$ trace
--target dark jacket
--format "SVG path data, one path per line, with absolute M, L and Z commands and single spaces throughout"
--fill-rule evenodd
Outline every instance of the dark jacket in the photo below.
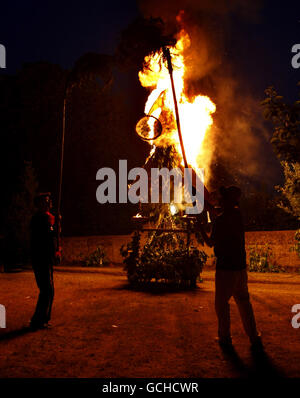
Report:
M 32 217 L 31 224 L 31 250 L 32 260 L 33 264 L 38 263 L 44 263 L 53 264 L 55 257 L 55 237 L 54 222 L 54 218 L 52 214 L 48 212 L 38 212 Z
M 225 210 L 221 215 L 217 217 L 213 225 L 211 237 L 214 243 L 214 251 L 217 258 L 216 269 L 233 270 L 240 270 L 246 268 L 246 253 L 245 249 L 244 226 L 240 210 L 237 207 L 229 210 Z

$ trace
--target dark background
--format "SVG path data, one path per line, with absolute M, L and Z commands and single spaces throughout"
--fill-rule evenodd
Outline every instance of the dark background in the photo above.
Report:
M 12 197 L 19 188 L 25 161 L 32 162 L 41 191 L 51 191 L 56 206 L 58 189 L 59 159 L 63 97 L 66 72 L 80 56 L 87 52 L 114 54 L 121 38 L 121 32 L 142 13 L 135 1 L 87 1 L 83 2 L 65 1 L 14 1 L 1 4 L 0 44 L 5 45 L 7 53 L 7 69 L 0 69 L 0 116 L 1 144 L 0 161 L 2 190 L 1 201 L 1 219 L 2 229 Z M 130 218 L 137 210 L 133 205 L 101 205 L 96 202 L 96 171 L 102 167 L 111 167 L 118 171 L 118 159 L 128 159 L 128 168 L 142 166 L 151 148 L 137 137 L 134 131 L 135 123 L 142 114 L 147 92 L 140 86 L 137 75 L 140 65 L 125 70 L 115 67 L 114 72 L 114 81 L 109 90 L 103 92 L 99 85 L 91 83 L 73 90 L 67 109 L 67 117 L 62 207 L 63 235 L 107 234 L 128 233 L 131 229 Z M 300 69 L 292 69 L 291 62 L 293 45 L 300 42 L 300 5 L 293 1 L 264 1 L 259 10 L 259 18 L 253 22 L 233 14 L 230 19 L 231 30 L 224 45 L 224 60 L 228 62 L 239 80 L 241 92 L 250 92 L 257 101 L 257 108 L 260 113 L 259 100 L 264 99 L 264 90 L 272 84 L 289 101 L 295 100 Z M 262 139 L 259 157 L 268 159 L 268 173 L 262 170 L 260 177 L 231 177 L 235 172 L 229 166 L 221 165 L 228 175 L 225 182 L 236 182 L 247 188 L 248 197 L 244 204 L 248 229 L 283 229 L 295 227 L 294 221 L 276 209 L 276 195 L 274 185 L 282 183 L 282 173 L 280 165 L 272 150 L 269 140 L 272 133 L 272 125 L 266 125 L 271 134 Z

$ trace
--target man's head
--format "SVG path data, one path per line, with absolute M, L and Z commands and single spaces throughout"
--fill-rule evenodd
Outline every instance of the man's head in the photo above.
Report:
M 34 204 L 39 211 L 43 211 L 45 212 L 50 210 L 51 208 L 51 193 L 49 192 L 45 192 L 47 193 L 39 193 L 34 199 Z
M 233 208 L 236 206 L 238 206 L 241 195 L 241 189 L 235 186 L 231 186 L 229 187 L 221 187 L 219 191 L 220 193 L 221 199 L 221 203 L 222 207 L 227 208 Z

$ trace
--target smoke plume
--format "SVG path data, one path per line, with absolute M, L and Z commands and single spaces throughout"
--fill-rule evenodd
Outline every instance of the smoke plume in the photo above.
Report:
M 245 0 L 220 0 L 214 1 L 184 0 L 180 1 L 166 0 L 139 0 L 138 3 L 141 11 L 145 17 L 160 17 L 166 25 L 166 34 L 181 29 L 186 30 L 191 40 L 191 45 L 184 55 L 185 63 L 188 67 L 185 76 L 185 92 L 190 97 L 201 94 L 209 96 L 216 103 L 217 110 L 214 116 L 214 125 L 205 139 L 204 145 L 210 148 L 208 159 L 203 161 L 206 167 L 206 178 L 209 188 L 213 189 L 218 185 L 226 183 L 243 185 L 246 180 L 268 180 L 273 184 L 274 174 L 278 170 L 275 165 L 276 160 L 268 143 L 269 133 L 265 129 L 260 102 L 263 97 L 263 93 L 253 93 L 251 82 L 241 78 L 235 64 L 231 60 L 231 55 L 234 51 L 231 27 L 232 21 L 236 19 L 250 23 L 259 23 L 262 4 L 261 0 L 254 0 L 250 2 Z M 225 177 L 220 171 L 220 167 L 226 170 Z M 266 147 L 268 152 L 269 160 L 266 155 Z M 262 178 L 262 169 L 264 174 Z

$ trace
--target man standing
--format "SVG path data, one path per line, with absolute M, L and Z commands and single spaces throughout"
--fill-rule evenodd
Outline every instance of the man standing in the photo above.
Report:
M 32 329 L 46 328 L 51 317 L 51 312 L 54 294 L 53 273 L 53 267 L 55 260 L 55 217 L 50 213 L 51 207 L 51 193 L 44 193 L 38 195 L 35 199 L 35 205 L 37 209 L 36 214 L 32 217 L 31 226 L 31 243 L 32 265 L 38 287 L 40 291 L 35 311 L 30 323 Z
M 241 190 L 236 187 L 232 186 L 228 188 L 221 187 L 220 192 L 221 198 L 222 214 L 217 217 L 213 224 L 211 236 L 207 235 L 202 225 L 200 225 L 201 232 L 204 240 L 210 247 L 214 247 L 214 251 L 217 259 L 216 265 L 215 284 L 215 308 L 218 319 L 218 340 L 221 347 L 227 347 L 232 345 L 230 326 L 230 311 L 229 300 L 233 296 L 238 307 L 245 332 L 249 337 L 252 348 L 262 347 L 260 336 L 257 331 L 255 319 L 249 296 L 247 279 L 245 241 L 244 236 L 244 228 L 241 213 L 238 206 L 241 194 Z

